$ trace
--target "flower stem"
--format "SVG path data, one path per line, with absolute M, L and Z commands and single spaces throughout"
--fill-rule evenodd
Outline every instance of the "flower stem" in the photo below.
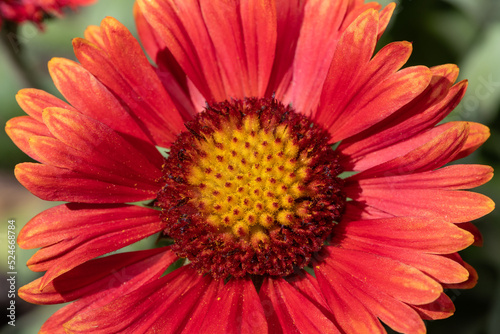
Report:
M 17 79 L 23 87 L 42 88 L 42 86 L 37 78 L 35 74 L 25 60 L 22 53 L 23 49 L 23 45 L 22 45 L 18 35 L 18 26 L 17 24 L 5 22 L 4 26 L 0 29 L 0 39 L 3 46 L 6 62 L 11 68 Z

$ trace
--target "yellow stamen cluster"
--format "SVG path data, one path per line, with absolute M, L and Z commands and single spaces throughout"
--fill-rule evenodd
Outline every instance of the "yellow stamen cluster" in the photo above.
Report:
M 198 141 L 199 158 L 196 164 L 191 165 L 187 180 L 191 186 L 195 186 L 197 195 L 193 200 L 204 215 L 207 222 L 222 232 L 230 232 L 236 237 L 253 242 L 266 241 L 268 237 L 266 231 L 278 226 L 289 226 L 293 224 L 296 216 L 306 215 L 306 211 L 296 200 L 308 194 L 304 182 L 310 172 L 308 165 L 309 159 L 299 151 L 299 147 L 292 139 L 290 128 L 283 124 L 276 127 L 271 131 L 262 128 L 256 115 L 244 118 L 241 125 L 237 126 L 229 121 L 221 125 L 222 130 L 214 132 L 203 140 Z

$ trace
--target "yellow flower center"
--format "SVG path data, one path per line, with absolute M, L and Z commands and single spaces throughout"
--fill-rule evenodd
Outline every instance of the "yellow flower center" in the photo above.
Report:
M 198 192 L 193 200 L 203 213 L 207 222 L 221 231 L 231 233 L 236 237 L 252 242 L 266 241 L 268 237 L 266 230 L 282 225 L 291 226 L 295 219 L 295 215 L 304 216 L 308 212 L 296 200 L 308 194 L 303 182 L 311 171 L 307 164 L 312 160 L 307 157 L 307 152 L 299 152 L 299 147 L 290 135 L 291 129 L 282 124 L 273 129 L 263 129 L 256 114 L 243 119 L 241 128 L 229 120 L 221 125 L 221 130 L 217 130 L 205 140 L 198 142 L 199 158 L 196 164 L 191 165 L 187 179 L 189 184 L 198 187 Z

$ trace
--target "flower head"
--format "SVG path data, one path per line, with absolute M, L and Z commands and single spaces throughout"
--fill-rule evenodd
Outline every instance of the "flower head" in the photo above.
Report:
M 63 8 L 67 7 L 74 8 L 78 6 L 88 5 L 97 1 L 95 0 L 2 0 L 0 3 L 0 28 L 4 20 L 17 23 L 22 23 L 26 21 L 32 21 L 42 27 L 41 24 L 44 18 L 48 15 L 57 15 L 61 14 Z
M 39 163 L 18 164 L 15 175 L 26 188 L 44 200 L 69 202 L 38 214 L 21 231 L 18 241 L 22 248 L 41 248 L 27 263 L 33 271 L 46 271 L 44 276 L 18 290 L 22 299 L 41 304 L 72 302 L 55 313 L 42 327 L 42 332 L 219 333 L 384 333 L 381 321 L 398 332 L 425 333 L 424 319 L 441 319 L 452 315 L 455 306 L 442 290 L 474 287 L 478 275 L 456 252 L 481 241 L 480 232 L 469 222 L 490 212 L 495 204 L 487 197 L 467 190 L 489 181 L 493 172 L 489 166 L 448 164 L 470 154 L 486 140 L 490 131 L 483 125 L 467 122 L 439 123 L 457 106 L 466 91 L 467 81 L 455 82 L 459 73 L 455 65 L 403 67 L 411 52 L 411 43 L 394 42 L 373 53 L 395 7 L 354 0 L 323 1 L 241 0 L 217 1 L 173 0 L 138 0 L 134 13 L 143 45 L 156 64 L 152 66 L 129 31 L 114 18 L 106 18 L 99 27 L 88 27 L 84 39 L 74 39 L 74 51 L 80 63 L 56 58 L 49 63 L 50 76 L 68 103 L 38 89 L 21 90 L 16 98 L 29 115 L 9 120 L 6 130 L 15 143 Z M 155 234 L 165 247 L 102 256 Z

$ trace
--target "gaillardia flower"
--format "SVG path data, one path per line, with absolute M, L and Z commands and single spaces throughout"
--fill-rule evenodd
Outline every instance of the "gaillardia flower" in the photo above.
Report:
M 41 23 L 46 16 L 51 15 L 60 15 L 65 7 L 74 8 L 78 6 L 88 5 L 96 2 L 98 0 L 0 0 L 0 29 L 3 21 L 9 21 L 17 23 L 21 23 L 27 21 L 31 21 L 35 23 L 42 28 Z
M 129 31 L 113 18 L 106 18 L 99 27 L 89 27 L 83 38 L 73 40 L 78 63 L 57 57 L 48 63 L 52 79 L 68 103 L 37 89 L 20 90 L 17 101 L 30 116 L 14 118 L 7 123 L 7 133 L 20 148 L 39 163 L 22 163 L 16 167 L 16 177 L 28 190 L 44 200 L 69 202 L 44 211 L 32 219 L 18 235 L 21 248 L 41 248 L 27 263 L 33 271 L 46 271 L 44 276 L 18 290 L 21 298 L 40 305 L 73 302 L 60 309 L 42 326 L 42 333 L 385 333 L 382 323 L 402 333 L 424 333 L 424 319 L 444 319 L 454 312 L 453 303 L 443 290 L 474 287 L 478 275 L 456 252 L 482 240 L 479 231 L 469 222 L 490 212 L 495 206 L 489 198 L 466 190 L 487 182 L 493 176 L 490 166 L 450 164 L 476 150 L 490 134 L 486 126 L 468 122 L 438 123 L 457 106 L 467 87 L 466 81 L 455 83 L 459 71 L 455 65 L 403 67 L 413 49 L 409 42 L 390 43 L 374 55 L 376 44 L 387 25 L 394 7 L 354 0 L 205 0 L 139 0 L 134 8 L 137 27 L 145 49 L 156 65 L 152 66 Z M 102 256 L 158 233 L 158 248 Z

